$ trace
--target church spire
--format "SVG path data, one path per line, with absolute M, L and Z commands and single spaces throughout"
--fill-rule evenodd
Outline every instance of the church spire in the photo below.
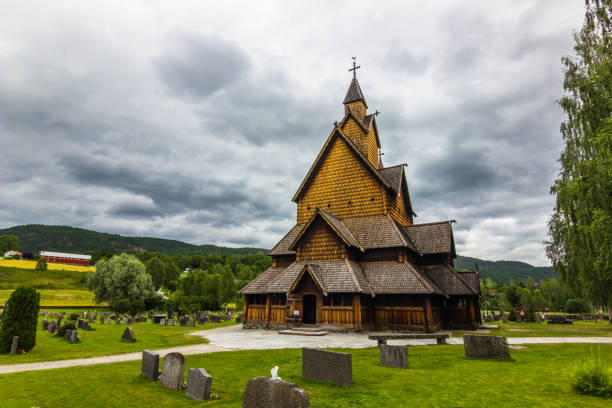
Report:
M 363 120 L 366 115 L 367 109 L 367 105 L 356 76 L 356 70 L 362 67 L 356 65 L 356 57 L 352 57 L 353 61 L 353 67 L 348 70 L 353 72 L 353 77 L 346 95 L 343 102 L 345 106 L 345 114 L 350 111 L 362 120 Z

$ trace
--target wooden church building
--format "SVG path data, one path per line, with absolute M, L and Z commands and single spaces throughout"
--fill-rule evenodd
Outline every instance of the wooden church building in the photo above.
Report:
M 456 272 L 453 263 L 456 256 L 452 225 L 454 220 L 416 224 L 403 164 L 384 167 L 379 155 L 381 144 L 375 114 L 367 114 L 368 107 L 355 74 L 357 67 L 353 64 L 353 77 L 344 100 L 344 118 L 337 122 L 293 198 L 297 206 L 297 223 L 268 253 L 273 259 L 273 265 L 241 290 L 244 297 L 244 327 L 261 327 L 284 328 L 300 325 L 316 325 L 345 330 L 370 330 L 381 329 L 431 331 L 448 328 L 474 329 L 480 322 L 479 303 L 480 289 L 478 272 Z

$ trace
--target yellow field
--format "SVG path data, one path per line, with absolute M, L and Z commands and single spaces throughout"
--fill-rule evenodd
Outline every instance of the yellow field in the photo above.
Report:
M 49 263 L 47 265 L 49 270 L 61 270 L 72 271 L 95 272 L 95 266 L 87 266 L 66 264 L 54 263 L 47 262 Z M 20 260 L 0 259 L 0 266 L 4 266 L 11 267 L 29 269 L 35 269 L 36 261 L 30 260 Z
M 86 290 L 36 290 L 41 294 L 40 305 L 43 306 L 90 306 L 94 305 L 94 293 Z M 5 304 L 13 291 L 13 289 L 6 290 L 0 290 L 0 306 Z M 102 303 L 101 305 L 106 305 L 106 303 Z

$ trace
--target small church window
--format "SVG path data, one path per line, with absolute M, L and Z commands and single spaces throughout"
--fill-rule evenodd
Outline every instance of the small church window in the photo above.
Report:
M 352 204 L 353 204 L 351 200 L 348 201 L 348 206 L 352 206 Z

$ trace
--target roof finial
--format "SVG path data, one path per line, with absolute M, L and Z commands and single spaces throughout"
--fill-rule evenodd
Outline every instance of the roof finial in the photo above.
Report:
M 347 71 L 353 71 L 354 77 L 355 79 L 356 77 L 356 70 L 362 67 L 356 65 L 356 57 L 352 57 L 353 63 L 353 68 L 351 68 Z

